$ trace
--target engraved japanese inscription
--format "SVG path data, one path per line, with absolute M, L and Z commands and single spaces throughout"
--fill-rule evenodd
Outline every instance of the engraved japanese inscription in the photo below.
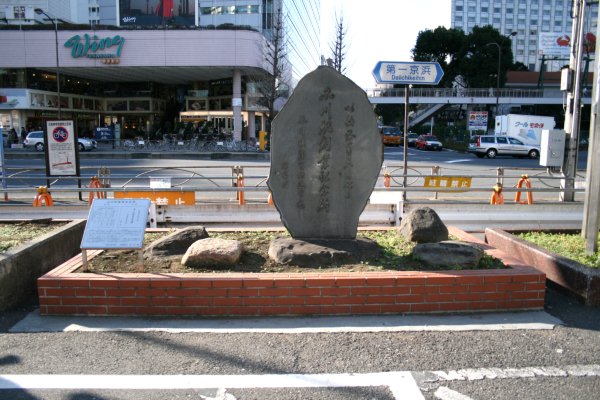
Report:
M 331 68 L 322 66 L 304 77 L 285 106 L 273 121 L 271 140 L 271 166 L 268 184 L 284 224 L 294 238 L 355 239 L 359 217 L 377 180 L 383 159 L 383 149 L 373 109 L 364 91 L 347 78 Z

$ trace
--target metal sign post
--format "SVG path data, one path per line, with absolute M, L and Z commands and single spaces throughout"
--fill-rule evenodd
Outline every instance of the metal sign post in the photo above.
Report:
M 4 141 L 2 134 L 2 128 L 0 125 L 0 171 L 1 183 L 2 189 L 7 189 L 6 176 L 5 162 L 4 145 L 3 141 Z M 4 194 L 4 200 L 8 202 L 8 194 L 6 191 Z

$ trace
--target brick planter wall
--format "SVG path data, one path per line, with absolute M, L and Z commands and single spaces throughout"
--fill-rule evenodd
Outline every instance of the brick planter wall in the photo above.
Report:
M 511 254 L 542 272 L 546 274 L 549 280 L 558 285 L 582 300 L 586 305 L 595 306 L 600 306 L 600 270 L 591 268 L 522 239 L 500 229 L 485 229 L 486 240 L 493 246 L 498 248 L 507 253 Z
M 227 274 L 117 274 L 73 273 L 82 263 L 79 255 L 39 279 L 38 286 L 41 314 L 114 315 L 199 315 L 203 316 L 326 315 L 444 312 L 528 309 L 541 309 L 544 303 L 545 275 L 534 269 L 521 264 L 488 246 L 488 252 L 511 265 L 511 269 L 426 272 L 309 273 L 279 274 L 245 273 Z M 453 234 L 467 240 L 481 242 L 463 232 L 452 229 Z M 88 252 L 89 257 L 98 252 Z

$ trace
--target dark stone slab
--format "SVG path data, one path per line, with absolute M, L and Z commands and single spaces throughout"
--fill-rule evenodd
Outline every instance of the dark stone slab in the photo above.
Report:
M 600 306 L 600 270 L 588 267 L 580 263 L 550 251 L 527 241 L 521 239 L 503 230 L 487 228 L 485 232 L 486 240 L 491 246 L 495 247 L 546 274 L 547 279 L 558 285 L 576 297 L 580 298 L 587 306 Z
M 420 243 L 433 243 L 448 240 L 448 229 L 434 210 L 428 207 L 422 207 L 413 210 L 403 217 L 399 229 L 400 232 L 408 241 Z
M 376 242 L 365 238 L 347 239 L 327 239 L 301 240 L 286 237 L 272 240 L 268 252 L 270 258 L 278 263 L 295 265 L 307 267 L 316 267 L 330 265 L 356 263 L 369 258 L 374 258 L 378 257 L 380 253 L 380 249 Z
M 478 265 L 484 253 L 483 249 L 476 245 L 458 241 L 444 241 L 435 243 L 420 243 L 415 246 L 412 253 L 414 257 L 422 261 L 428 265 L 433 266 L 450 267 L 459 265 L 473 267 Z
M 377 180 L 383 160 L 383 148 L 373 108 L 364 91 L 347 78 L 331 68 L 322 66 L 305 76 L 300 82 L 286 105 L 273 121 L 271 140 L 271 166 L 268 185 L 273 195 L 273 200 L 281 215 L 282 221 L 292 236 L 297 238 L 355 239 L 359 217 L 367 203 L 370 194 Z

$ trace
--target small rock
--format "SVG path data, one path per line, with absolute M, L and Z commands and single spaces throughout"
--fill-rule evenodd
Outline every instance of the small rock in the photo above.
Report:
M 379 256 L 380 250 L 376 242 L 366 238 L 346 239 L 326 239 L 304 240 L 289 238 L 275 238 L 270 244 L 268 253 L 270 258 L 276 262 L 282 264 L 287 264 L 308 267 L 315 267 L 338 264 L 356 263 L 368 258 L 375 258 Z
M 206 238 L 194 242 L 186 251 L 181 261 L 181 264 L 191 268 L 198 267 L 228 267 L 238 263 L 243 252 L 243 245 L 240 241 L 217 238 Z
M 403 217 L 399 231 L 408 241 L 420 243 L 433 243 L 448 240 L 448 229 L 434 210 L 428 207 L 421 207 L 413 210 Z
M 191 245 L 198 240 L 208 238 L 209 236 L 204 226 L 191 226 L 176 231 L 151 243 L 144 252 L 145 257 L 165 257 L 184 254 Z
M 443 241 L 438 243 L 420 243 L 415 246 L 412 253 L 414 257 L 431 266 L 435 266 L 450 267 L 459 265 L 467 267 L 473 267 L 478 265 L 482 257 L 484 252 L 479 246 L 464 242 L 458 241 Z

